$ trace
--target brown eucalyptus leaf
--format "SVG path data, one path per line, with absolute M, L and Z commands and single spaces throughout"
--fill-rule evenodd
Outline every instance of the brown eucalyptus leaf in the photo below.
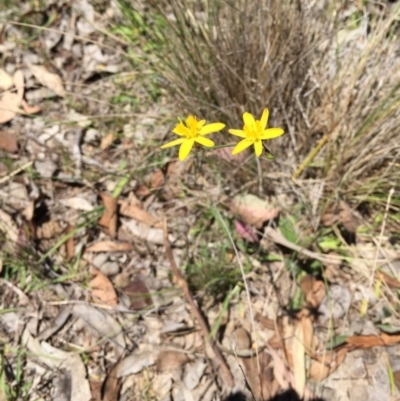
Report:
M 279 213 L 279 209 L 273 206 L 266 201 L 261 199 L 255 195 L 249 194 L 240 194 L 235 197 L 232 201 L 230 207 L 231 211 L 235 214 L 239 216 L 241 220 L 260 229 L 266 222 L 270 220 L 278 217 Z

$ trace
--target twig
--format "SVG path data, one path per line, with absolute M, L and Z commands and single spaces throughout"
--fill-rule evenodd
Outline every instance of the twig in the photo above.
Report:
M 340 265 L 342 258 L 333 256 L 334 255 L 328 256 L 323 256 L 317 253 L 304 248 L 289 241 L 277 230 L 270 227 L 266 227 L 264 233 L 265 238 L 275 243 L 283 246 L 294 251 L 302 254 L 312 259 L 316 259 L 323 263 L 328 263 Z
M 0 184 L 4 183 L 5 182 L 11 178 L 16 175 L 20 172 L 31 166 L 33 163 L 33 161 L 30 161 L 15 170 L 6 176 L 0 179 Z
M 211 354 L 210 356 L 212 360 L 217 362 L 221 371 L 226 384 L 232 389 L 234 384 L 233 378 L 228 366 L 225 361 L 221 352 L 216 343 L 209 335 L 209 331 L 206 323 L 200 311 L 191 294 L 187 283 L 176 263 L 174 259 L 171 246 L 168 239 L 167 219 L 164 219 L 164 238 L 165 252 L 173 273 L 179 286 L 182 290 L 188 303 L 189 303 L 192 312 L 199 324 L 201 329 L 204 341 L 209 344 L 210 347 L 206 347 Z

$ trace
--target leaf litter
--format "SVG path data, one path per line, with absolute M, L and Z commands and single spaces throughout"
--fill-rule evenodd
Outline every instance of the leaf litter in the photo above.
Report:
M 3 125 L 0 135 L 1 160 L 0 249 L 0 341 L 5 348 L 10 370 L 16 374 L 19 361 L 10 345 L 24 344 L 26 350 L 24 380 L 33 379 L 27 399 L 87 400 L 91 397 L 104 400 L 131 399 L 139 394 L 151 394 L 155 399 L 192 400 L 222 400 L 233 389 L 260 400 L 270 398 L 291 387 L 307 399 L 321 394 L 311 391 L 315 383 L 325 388 L 339 387 L 328 380 L 338 380 L 345 371 L 353 378 L 361 359 L 375 376 L 372 363 L 356 351 L 387 348 L 395 365 L 400 335 L 377 329 L 381 321 L 387 322 L 391 288 L 399 288 L 398 279 L 387 271 L 376 270 L 376 279 L 382 287 L 365 320 L 377 330 L 375 334 L 357 333 L 351 323 L 359 318 L 360 299 L 352 296 L 365 292 L 367 287 L 356 281 L 348 266 L 364 268 L 369 259 L 349 260 L 349 254 L 326 252 L 310 241 L 311 245 L 289 241 L 278 221 L 296 205 L 279 193 L 264 197 L 251 185 L 249 191 L 229 179 L 229 196 L 225 196 L 209 171 L 196 181 L 193 192 L 184 177 L 194 166 L 169 160 L 141 171 L 147 159 L 142 148 L 148 138 L 160 143 L 167 127 L 154 124 L 171 111 L 163 106 L 148 106 L 156 115 L 149 118 L 147 106 L 115 105 L 109 100 L 119 94 L 119 71 L 129 72 L 121 57 L 124 47 L 112 45 L 98 33 L 105 21 L 90 2 L 82 0 L 72 9 L 59 10 L 59 25 L 67 32 L 41 32 L 45 41 L 28 43 L 26 49 L 14 48 L 20 58 L 27 60 L 22 67 L 10 61 L 0 72 L 1 104 L 0 121 Z M 238 255 L 253 266 L 248 275 L 256 333 L 248 324 L 251 320 L 249 301 L 242 290 L 225 307 L 218 296 L 213 300 L 185 285 L 184 274 L 173 275 L 164 251 L 166 234 L 177 271 L 185 272 L 190 257 L 195 258 L 203 236 L 212 226 L 198 227 L 210 199 L 220 201 L 233 226 L 241 250 Z M 347 202 L 341 200 L 322 215 L 322 225 L 334 229 L 338 224 L 357 238 L 356 242 L 341 245 L 353 247 L 351 255 L 364 252 L 365 238 L 359 231 L 360 222 Z M 294 281 L 298 264 L 284 265 L 294 255 L 309 268 L 308 262 L 318 260 L 320 268 Z M 205 320 L 212 323 L 215 304 L 222 313 L 225 330 L 218 330 L 218 337 L 212 338 Z M 379 266 L 383 266 L 400 255 L 383 239 L 384 255 L 379 255 Z M 288 316 L 283 312 L 297 289 L 300 293 L 300 309 Z M 229 149 L 219 149 L 209 160 L 233 164 Z M 243 252 L 248 244 L 260 246 L 260 260 Z M 140 85 L 128 80 L 129 91 L 142 94 Z M 121 126 L 108 115 L 127 114 Z M 206 245 L 210 251 L 224 241 L 222 236 Z M 325 282 L 322 277 L 327 269 L 336 282 Z M 13 26 L 11 32 L 23 36 L 21 28 Z M 400 327 L 394 310 L 392 327 Z M 87 42 L 74 35 L 93 35 Z M 168 234 L 163 227 L 163 218 L 168 219 Z M 4 47 L 11 40 L 5 30 Z M 240 165 L 247 163 L 248 157 L 244 152 Z M 216 254 L 211 252 L 212 263 L 217 263 Z M 105 268 L 106 263 L 113 263 L 117 268 Z M 116 14 L 110 4 L 107 13 Z

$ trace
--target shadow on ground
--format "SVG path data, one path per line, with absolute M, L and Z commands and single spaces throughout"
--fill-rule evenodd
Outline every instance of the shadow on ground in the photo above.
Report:
M 302 401 L 294 390 L 289 390 L 270 399 L 264 401 Z M 224 401 L 248 401 L 243 393 L 239 392 L 238 392 L 227 397 Z M 329 401 L 324 399 L 320 398 L 315 398 L 310 401 Z

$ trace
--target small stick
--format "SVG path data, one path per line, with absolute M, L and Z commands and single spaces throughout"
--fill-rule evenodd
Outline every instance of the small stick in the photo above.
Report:
M 20 172 L 27 168 L 33 164 L 33 161 L 30 161 L 28 162 L 22 166 L 18 168 L 6 176 L 0 179 L 0 184 L 4 183 L 5 182 L 11 178 L 16 175 Z
M 210 357 L 217 362 L 221 371 L 226 384 L 232 389 L 234 385 L 233 378 L 228 366 L 225 361 L 221 352 L 216 343 L 209 335 L 210 334 L 206 323 L 195 302 L 191 294 L 187 283 L 176 263 L 174 259 L 171 246 L 168 239 L 167 219 L 164 219 L 164 242 L 166 255 L 171 267 L 173 273 L 176 279 L 177 283 L 184 293 L 185 297 L 191 308 L 192 312 L 199 324 L 201 329 L 204 341 L 210 345 L 209 349 L 211 353 Z

